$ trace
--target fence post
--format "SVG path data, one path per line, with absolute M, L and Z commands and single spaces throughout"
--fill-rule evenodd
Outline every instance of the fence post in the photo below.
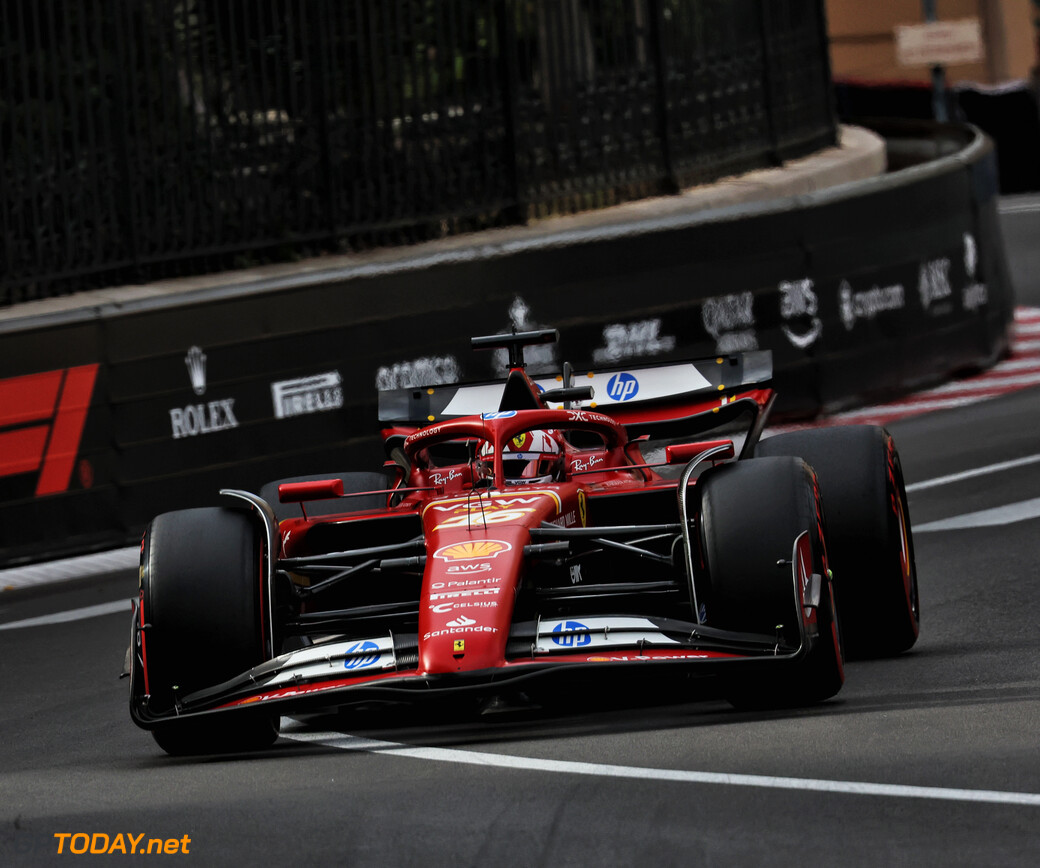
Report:
M 833 80 L 829 46 L 829 28 L 825 2 L 818 2 L 816 6 L 817 14 L 818 38 L 817 48 L 822 59 L 822 86 L 825 94 L 827 119 L 832 131 L 832 139 L 831 144 L 836 146 L 839 142 L 839 120 L 837 110 L 835 89 L 833 85 Z
M 133 74 L 134 69 L 130 52 L 134 44 L 128 7 L 124 0 L 110 0 L 109 15 L 103 16 L 103 20 L 108 22 L 103 28 L 111 40 L 113 51 L 103 53 L 109 64 L 113 62 L 113 52 L 118 57 L 118 69 L 109 69 L 108 79 L 115 83 L 115 98 L 113 102 L 113 145 L 118 155 L 117 168 L 122 178 L 116 198 L 120 228 L 127 242 L 130 278 L 133 282 L 142 282 L 143 278 L 140 260 L 137 220 L 134 205 L 134 192 L 138 189 L 131 166 L 130 119 L 131 108 L 128 103 L 127 77 Z
M 495 7 L 499 50 L 498 55 L 499 78 L 502 95 L 505 152 L 503 156 L 508 176 L 508 185 L 513 203 L 504 210 L 510 222 L 526 225 L 529 214 L 529 204 L 524 198 L 519 163 L 518 130 L 519 77 L 517 70 L 517 48 L 515 28 L 516 24 L 515 9 L 512 0 L 497 0 Z
M 663 41 L 662 0 L 647 0 L 647 19 L 649 30 L 649 42 L 653 59 L 655 78 L 655 111 L 657 122 L 657 130 L 661 153 L 663 172 L 660 182 L 663 194 L 678 194 L 681 189 L 673 165 L 669 127 L 668 99 L 666 53 Z
M 330 74 L 330 41 L 326 37 L 326 21 L 330 12 L 328 4 L 323 2 L 311 4 L 311 86 L 309 90 L 313 97 L 311 107 L 314 117 L 321 177 L 321 195 L 322 222 L 328 233 L 327 246 L 332 249 L 338 240 L 335 200 L 333 190 L 337 185 L 333 182 L 329 120 L 328 116 L 330 103 L 327 91 Z M 304 9 L 307 4 L 301 4 L 300 9 Z
M 763 64 L 762 86 L 767 127 L 768 145 L 767 152 L 774 166 L 783 166 L 780 153 L 775 114 L 772 37 L 771 4 L 770 0 L 758 4 L 760 11 L 760 30 Z

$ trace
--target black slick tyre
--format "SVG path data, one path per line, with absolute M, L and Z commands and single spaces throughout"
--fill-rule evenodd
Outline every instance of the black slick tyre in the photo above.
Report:
M 762 441 L 756 446 L 756 456 L 798 456 L 812 466 L 818 478 L 826 511 L 829 555 L 850 658 L 880 657 L 897 654 L 914 646 L 920 631 L 920 604 L 909 512 L 899 456 L 889 433 L 878 426 L 851 426 L 780 434 Z
M 203 508 L 164 513 L 152 521 L 143 541 L 141 579 L 144 630 L 143 651 L 149 710 L 159 715 L 173 711 L 176 701 L 200 689 L 220 684 L 265 660 L 263 617 L 262 535 L 246 511 L 222 508 Z M 263 747 L 272 743 L 278 734 L 270 718 L 238 715 L 218 715 L 162 722 L 153 729 L 155 740 L 170 754 L 222 752 Z
M 709 582 L 706 604 L 707 624 L 721 629 L 771 635 L 791 647 L 797 647 L 802 616 L 795 594 L 791 562 L 795 540 L 804 532 L 808 532 L 812 572 L 821 576 L 820 602 L 816 608 L 816 633 L 805 656 L 794 662 L 764 660 L 751 674 L 742 674 L 754 663 L 742 664 L 723 694 L 737 708 L 769 708 L 808 705 L 828 699 L 839 691 L 844 681 L 844 654 L 827 566 L 821 507 L 813 473 L 804 462 L 793 458 L 771 458 L 726 464 L 705 472 L 699 480 L 701 548 Z

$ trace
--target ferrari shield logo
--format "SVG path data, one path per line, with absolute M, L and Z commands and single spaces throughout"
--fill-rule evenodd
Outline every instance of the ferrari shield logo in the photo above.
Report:
M 465 640 L 461 639 L 455 639 L 453 645 L 453 651 L 456 653 L 460 653 L 465 651 Z
M 578 490 L 578 506 L 580 522 L 582 527 L 587 526 L 587 500 L 585 492 L 582 490 Z

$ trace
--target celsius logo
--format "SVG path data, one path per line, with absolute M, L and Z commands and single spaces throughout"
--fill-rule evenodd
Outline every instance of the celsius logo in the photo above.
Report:
M 581 647 L 591 644 L 591 635 L 587 632 L 589 628 L 580 622 L 574 621 L 567 621 L 557 624 L 552 631 L 552 641 L 557 645 L 565 647 Z
M 619 402 L 628 401 L 635 397 L 638 392 L 639 388 L 638 380 L 631 374 L 623 372 L 616 374 L 609 379 L 607 386 L 607 395 L 612 399 Z
M 349 670 L 368 667 L 376 663 L 380 657 L 380 650 L 376 643 L 368 640 L 356 643 L 347 650 L 344 667 Z

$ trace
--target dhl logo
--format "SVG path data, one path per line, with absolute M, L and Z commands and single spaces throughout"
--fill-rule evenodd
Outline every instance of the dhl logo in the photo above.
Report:
M 68 489 L 89 407 L 99 365 L 93 364 L 0 380 L 0 477 L 39 472 L 35 493 L 37 497 L 59 493 Z

